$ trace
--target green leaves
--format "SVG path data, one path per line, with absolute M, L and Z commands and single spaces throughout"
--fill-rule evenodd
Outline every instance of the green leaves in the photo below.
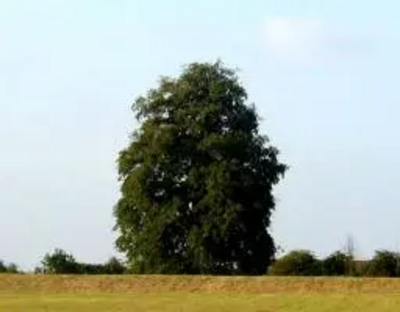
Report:
M 85 263 L 77 262 L 72 254 L 70 254 L 61 249 L 56 249 L 51 253 L 47 253 L 44 257 L 41 262 L 41 266 L 36 268 L 35 272 L 39 274 L 123 274 L 127 273 L 127 269 L 123 262 L 114 257 L 110 258 L 105 264 L 97 264 Z
M 282 276 L 318 276 L 322 274 L 321 265 L 320 261 L 317 259 L 313 253 L 307 250 L 295 250 L 282 257 L 275 262 L 269 269 L 269 274 L 273 275 Z
M 7 264 L 0 260 L 0 274 L 5 274 L 3 273 L 10 274 L 16 274 L 21 273 L 17 265 L 13 263 L 9 263 Z
M 243 274 L 263 274 L 275 251 L 274 243 L 268 232 L 271 212 L 274 207 L 272 188 L 280 179 L 288 168 L 277 160 L 278 149 L 267 145 L 269 139 L 258 134 L 258 118 L 254 108 L 245 104 L 247 93 L 238 81 L 234 71 L 225 67 L 219 61 L 213 64 L 205 63 L 194 63 L 187 66 L 179 78 L 162 78 L 159 87 L 138 98 L 132 107 L 141 126 L 132 134 L 130 145 L 119 154 L 118 169 L 121 182 L 121 199 L 114 208 L 116 223 L 115 228 L 118 232 L 117 247 L 126 254 L 134 271 L 138 273 Z

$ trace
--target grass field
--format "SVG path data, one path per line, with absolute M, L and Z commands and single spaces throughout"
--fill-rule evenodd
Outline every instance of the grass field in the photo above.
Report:
M 94 276 L 90 277 L 78 276 L 19 276 L 5 275 L 0 277 L 0 311 L 24 312 L 51 311 L 71 311 L 75 312 L 102 311 L 227 311 L 231 312 L 252 311 L 264 312 L 283 311 L 319 311 L 364 311 L 368 312 L 393 311 L 400 311 L 400 279 L 346 279 L 324 278 L 282 278 L 258 277 L 254 278 L 240 277 L 229 278 L 225 277 L 126 276 Z

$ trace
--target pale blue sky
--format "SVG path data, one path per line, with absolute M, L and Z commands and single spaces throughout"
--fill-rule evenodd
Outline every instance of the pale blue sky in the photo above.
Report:
M 282 157 L 291 167 L 284 181 L 276 190 L 278 202 L 273 229 L 276 240 L 286 249 L 309 248 L 321 255 L 342 247 L 348 233 L 354 235 L 359 256 L 368 256 L 377 248 L 400 248 L 398 225 L 400 202 L 400 125 L 399 86 L 400 25 L 398 1 L 325 0 L 215 1 L 154 1 L 103 0 L 67 1 L 44 0 L 32 1 L 0 1 L 0 143 L 0 258 L 27 267 L 37 264 L 44 253 L 56 247 L 64 248 L 83 261 L 102 261 L 114 254 L 112 208 L 118 197 L 115 159 L 135 124 L 130 108 L 133 98 L 155 85 L 160 75 L 176 75 L 184 64 L 194 61 L 213 61 L 220 57 L 228 66 L 240 67 L 240 76 L 263 118 L 262 129 L 282 151 Z

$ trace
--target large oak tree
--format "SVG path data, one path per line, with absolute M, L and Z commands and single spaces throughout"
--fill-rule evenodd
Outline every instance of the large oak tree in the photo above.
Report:
M 274 242 L 269 232 L 270 218 L 275 205 L 272 190 L 286 171 L 286 165 L 278 161 L 278 150 L 269 144 L 268 138 L 259 134 L 259 120 L 254 107 L 246 104 L 247 96 L 245 89 L 239 82 L 235 72 L 218 61 L 214 63 L 194 63 L 187 66 L 178 78 L 163 77 L 158 86 L 136 100 L 133 106 L 140 127 L 133 133 L 129 146 L 119 153 L 118 164 L 122 195 L 114 210 L 118 235 L 116 246 L 125 253 L 135 273 L 158 274 L 264 274 L 275 252 Z

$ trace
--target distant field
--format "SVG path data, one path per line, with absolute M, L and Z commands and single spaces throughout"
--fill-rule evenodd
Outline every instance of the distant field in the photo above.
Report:
M 367 311 L 400 311 L 400 279 L 346 279 L 324 278 L 307 278 L 235 277 L 231 278 L 221 277 L 129 276 L 22 276 L 0 275 L 0 311 L 24 312 L 49 311 L 72 311 L 76 312 L 105 311 L 225 311 L 233 312 L 250 311 L 266 312 L 281 311 L 323 311 Z

